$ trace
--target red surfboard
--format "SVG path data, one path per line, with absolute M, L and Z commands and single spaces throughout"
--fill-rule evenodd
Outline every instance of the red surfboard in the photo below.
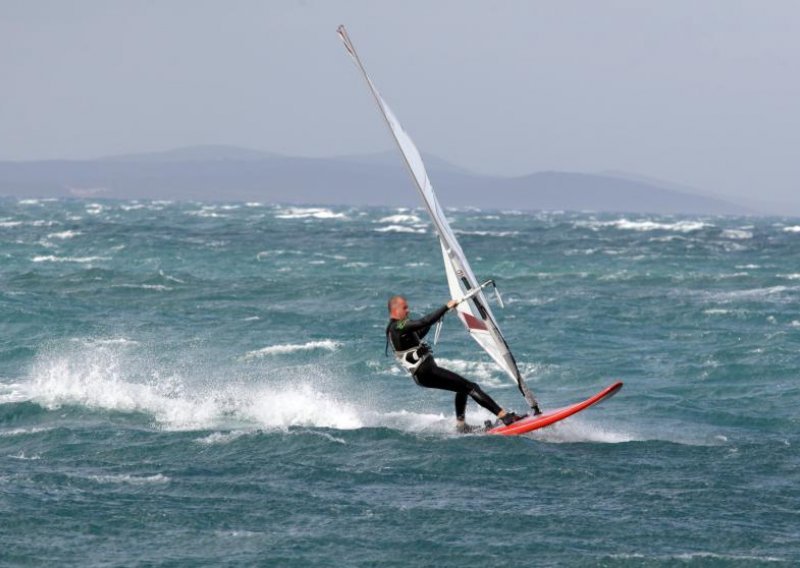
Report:
M 581 402 L 565 407 L 522 419 L 507 426 L 503 425 L 486 430 L 488 434 L 504 435 L 509 436 L 519 435 L 548 426 L 565 419 L 616 394 L 623 386 L 622 382 L 618 381 L 599 392 L 593 396 Z

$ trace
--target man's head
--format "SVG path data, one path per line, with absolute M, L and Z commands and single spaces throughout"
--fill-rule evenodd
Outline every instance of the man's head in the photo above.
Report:
M 395 295 L 390 298 L 388 302 L 388 310 L 391 319 L 402 320 L 408 317 L 409 310 L 407 302 L 403 296 Z

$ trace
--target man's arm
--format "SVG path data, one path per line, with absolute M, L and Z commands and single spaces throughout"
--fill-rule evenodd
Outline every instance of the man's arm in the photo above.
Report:
M 429 328 L 445 315 L 449 308 L 449 304 L 444 305 L 438 309 L 416 320 L 407 320 L 402 329 L 403 332 L 417 332 L 420 337 L 422 337 L 428 332 Z

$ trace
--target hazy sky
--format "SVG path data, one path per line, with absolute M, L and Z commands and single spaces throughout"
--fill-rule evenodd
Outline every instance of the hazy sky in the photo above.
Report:
M 0 159 L 83 158 L 200 144 L 231 144 L 291 155 L 322 156 L 390 150 L 390 139 L 356 69 L 339 42 L 334 29 L 343 22 L 379 89 L 423 150 L 476 171 L 509 176 L 543 170 L 593 172 L 616 170 L 682 183 L 722 196 L 800 203 L 800 1 L 539 2 L 529 1 L 205 1 L 60 1 L 0 0 Z

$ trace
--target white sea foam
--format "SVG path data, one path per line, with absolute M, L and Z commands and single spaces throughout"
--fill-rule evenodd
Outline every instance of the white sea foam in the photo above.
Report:
M 53 255 L 41 255 L 31 258 L 32 262 L 51 262 L 64 263 L 68 262 L 73 263 L 89 263 L 110 260 L 110 257 L 95 256 L 79 257 L 61 257 Z
M 510 381 L 503 381 L 500 375 L 497 365 L 489 361 L 455 359 L 436 357 L 437 362 L 442 366 L 481 384 L 485 384 L 494 388 L 500 388 L 513 386 Z
M 115 284 L 110 287 L 115 288 L 120 288 L 139 289 L 161 291 L 170 291 L 174 288 L 165 285 L 157 284 Z
M 272 373 L 267 384 L 232 381 L 229 371 L 223 370 L 224 380 L 201 379 L 202 387 L 176 373 L 153 367 L 152 358 L 141 354 L 140 347 L 132 352 L 117 345 L 92 345 L 45 354 L 37 358 L 23 387 L 28 400 L 50 409 L 57 409 L 67 404 L 108 411 L 145 413 L 151 415 L 158 427 L 169 430 L 198 430 L 231 429 L 249 431 L 268 429 L 286 430 L 295 427 L 347 430 L 369 427 L 386 427 L 408 431 L 452 432 L 452 419 L 439 415 L 400 411 L 387 412 L 375 406 L 367 390 L 343 394 L 338 391 L 340 382 L 322 368 L 314 366 L 293 367 Z M 231 438 L 211 434 L 197 441 L 203 443 L 224 443 Z
M 267 428 L 285 428 L 298 426 L 331 428 L 345 430 L 362 428 L 365 424 L 357 407 L 332 393 L 322 391 L 306 383 L 277 389 L 270 387 L 265 387 L 253 393 L 247 404 L 240 409 L 241 415 Z
M 478 236 L 507 237 L 516 236 L 520 234 L 519 231 L 497 231 L 475 230 L 471 231 L 465 230 L 455 230 L 454 232 L 457 234 L 471 236 L 469 235 Z
M 325 208 L 303 208 L 298 207 L 281 210 L 275 217 L 281 219 L 306 219 L 310 218 L 321 219 L 347 219 L 346 215 L 342 213 L 337 213 Z
M 784 227 L 783 230 L 784 232 L 795 233 L 800 233 L 800 225 L 794 225 L 796 226 L 792 226 Z
M 741 300 L 748 301 L 753 301 L 761 299 L 769 299 L 781 296 L 788 291 L 796 290 L 798 288 L 778 285 L 780 286 L 775 286 L 760 288 L 719 292 L 711 292 L 706 294 L 712 300 L 723 302 L 732 302 Z
M 227 215 L 218 213 L 212 210 L 202 209 L 201 210 L 187 211 L 186 214 L 188 215 L 206 218 L 223 218 L 228 217 Z
M 727 229 L 722 231 L 721 235 L 726 238 L 733 239 L 741 240 L 752 239 L 754 234 L 750 231 L 738 229 Z
M 406 233 L 410 233 L 423 234 L 427 231 L 423 228 L 418 228 L 400 225 L 390 225 L 374 229 L 377 232 L 387 232 Z
M 152 417 L 156 427 L 168 430 L 202 431 L 196 442 L 202 444 L 227 444 L 241 436 L 262 430 L 277 430 L 296 435 L 320 435 L 333 444 L 347 443 L 346 438 L 331 432 L 321 433 L 314 429 L 351 430 L 365 428 L 388 428 L 405 432 L 455 436 L 451 411 L 431 412 L 384 408 L 375 402 L 368 383 L 355 391 L 343 389 L 341 378 L 317 364 L 273 368 L 243 381 L 238 371 L 220 368 L 208 375 L 186 378 L 173 370 L 160 368 L 142 346 L 81 344 L 69 348 L 42 354 L 32 367 L 24 385 L 28 400 L 52 410 L 71 404 L 104 411 L 144 413 Z M 577 422 L 569 426 L 540 432 L 537 439 L 549 442 L 592 442 L 614 443 L 632 440 L 634 436 L 618 429 Z M 97 476 L 97 481 L 108 483 L 157 483 L 166 481 L 152 476 Z M 512 383 L 496 372 L 479 382 L 496 390 L 501 385 L 513 388 Z M 492 417 L 484 410 L 470 404 L 470 421 L 478 424 Z M 460 360 L 448 360 L 448 366 L 488 372 L 481 364 L 472 367 Z M 191 368 L 199 373 L 208 373 L 207 366 L 199 363 Z M 536 369 L 525 367 L 525 375 L 536 375 Z
M 497 366 L 494 362 L 485 360 L 471 360 L 455 359 L 436 357 L 437 361 L 442 366 L 473 380 L 494 388 L 516 388 L 513 384 Z M 521 373 L 530 379 L 539 375 L 550 368 L 536 363 L 520 363 L 519 366 Z
M 11 228 L 23 225 L 23 221 L 0 221 L 0 228 Z
M 171 479 L 167 476 L 159 473 L 148 476 L 139 476 L 124 474 L 98 475 L 92 475 L 86 477 L 99 483 L 126 484 L 136 485 L 153 484 L 161 484 L 168 483 Z
M 89 338 L 77 337 L 72 339 L 72 341 L 79 342 L 87 346 L 93 346 L 98 345 L 102 346 L 106 345 L 123 346 L 132 346 L 139 345 L 139 341 L 132 340 L 124 337 L 100 338 Z
M 182 280 L 178 278 L 165 273 L 163 270 L 159 270 L 159 275 L 164 278 L 173 282 L 179 283 L 181 284 L 185 284 L 185 281 Z
M 335 341 L 327 340 L 313 341 L 301 344 L 281 344 L 269 346 L 249 352 L 245 354 L 245 359 L 292 353 L 303 351 L 317 350 L 321 349 L 329 351 L 335 351 L 341 344 Z
M 196 442 L 206 445 L 226 444 L 247 434 L 247 432 L 242 430 L 233 430 L 235 431 L 223 432 L 215 432 L 204 437 L 196 439 Z
M 731 310 L 717 308 L 713 308 L 711 309 L 707 309 L 703 311 L 704 314 L 711 315 L 725 315 L 730 314 Z
M 652 562 L 672 565 L 677 561 L 681 564 L 687 564 L 694 560 L 706 560 L 710 559 L 714 560 L 723 561 L 726 566 L 732 561 L 743 561 L 750 565 L 754 563 L 771 562 L 786 562 L 787 559 L 771 556 L 740 555 L 715 553 L 711 552 L 687 552 L 670 555 L 663 555 L 639 553 L 617 553 L 608 555 L 611 558 L 624 560 L 631 559 L 637 559 L 637 565 L 641 565 L 643 561 L 650 561 L 643 564 L 648 566 Z M 702 565 L 709 565 L 709 562 L 702 562 Z M 710 565 L 716 565 L 718 562 L 714 562 Z
M 685 233 L 697 231 L 706 228 L 714 226 L 701 221 L 692 221 L 686 220 L 669 223 L 665 223 L 648 220 L 635 221 L 622 218 L 611 221 L 576 221 L 575 227 L 584 227 L 596 230 L 602 228 L 612 227 L 622 230 L 643 231 L 653 231 L 657 230 L 670 231 Z
M 37 454 L 27 455 L 22 451 L 16 454 L 13 454 L 6 456 L 12 459 L 23 460 L 40 460 L 41 456 Z
M 55 239 L 62 239 L 60 240 L 70 239 L 82 234 L 80 231 L 66 230 L 67 231 L 56 232 L 48 234 L 46 238 Z
M 403 223 L 418 224 L 423 222 L 418 216 L 411 214 L 396 214 L 381 218 L 376 222 L 381 223 L 385 223 L 396 224 Z
M 0 430 L 0 437 L 6 437 L 33 434 L 48 431 L 53 429 L 49 427 L 31 427 L 29 428 L 16 428 L 5 430 Z
M 622 443 L 641 440 L 630 433 L 586 422 L 581 417 L 571 417 L 570 419 L 530 433 L 529 437 L 542 441 L 553 443 L 578 443 L 582 442 L 603 443 Z
M 219 413 L 219 408 L 213 400 L 204 399 L 192 400 L 175 395 L 181 391 L 182 383 L 180 377 L 159 377 L 159 382 L 154 384 L 144 382 L 128 369 L 126 358 L 119 356 L 117 349 L 111 346 L 95 346 L 73 353 L 41 358 L 35 363 L 30 373 L 30 381 L 27 386 L 29 399 L 47 408 L 56 409 L 66 404 L 98 409 L 126 412 L 144 412 L 152 414 L 160 424 L 176 429 L 196 429 L 211 423 Z

